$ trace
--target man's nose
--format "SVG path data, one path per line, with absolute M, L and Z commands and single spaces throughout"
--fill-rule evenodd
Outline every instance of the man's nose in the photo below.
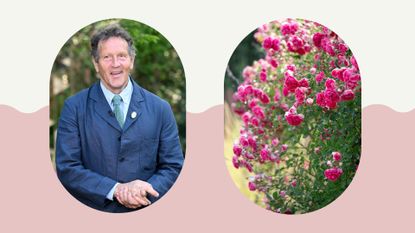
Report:
M 110 64 L 114 67 L 116 67 L 120 66 L 120 62 L 118 58 L 117 57 L 113 57 L 112 62 L 112 64 Z

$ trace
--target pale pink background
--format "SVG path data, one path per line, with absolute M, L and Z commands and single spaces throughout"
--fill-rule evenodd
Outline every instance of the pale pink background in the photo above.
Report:
M 55 174 L 49 158 L 49 117 L 48 106 L 32 114 L 21 113 L 8 106 L 0 106 L 0 120 L 2 160 L 0 172 L 1 182 L 1 217 L 0 232 L 179 232 L 356 232 L 413 232 L 413 226 L 415 202 L 414 172 L 415 156 L 414 150 L 415 110 L 408 113 L 398 113 L 380 104 L 363 108 L 362 137 L 362 153 L 360 166 L 355 178 L 347 190 L 335 201 L 323 209 L 308 214 L 291 216 L 276 214 L 257 206 L 242 195 L 233 183 L 226 168 L 223 153 L 223 106 L 217 106 L 199 114 L 187 113 L 187 156 L 183 170 L 177 182 L 166 196 L 149 208 L 126 214 L 113 214 L 100 212 L 85 206 L 76 200 L 62 187 Z

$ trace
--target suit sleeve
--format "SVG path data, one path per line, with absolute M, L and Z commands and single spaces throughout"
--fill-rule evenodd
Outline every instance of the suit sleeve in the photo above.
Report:
M 163 197 L 162 196 L 169 190 L 176 180 L 181 170 L 184 160 L 179 138 L 178 133 L 177 124 L 170 106 L 167 102 L 163 101 L 162 110 L 162 125 L 161 129 L 158 153 L 157 165 L 157 169 L 155 173 L 148 181 L 153 187 L 161 195 L 157 198 Z M 156 198 L 150 197 L 150 201 L 154 201 Z
M 83 166 L 82 157 L 87 155 L 82 154 L 82 143 L 79 122 L 80 122 L 79 115 L 75 104 L 71 103 L 67 100 L 64 105 L 58 125 L 56 152 L 56 165 L 58 177 L 66 189 L 74 196 L 80 199 L 88 200 L 100 206 L 104 206 L 106 200 L 106 196 L 116 183 L 116 181 L 92 171 Z

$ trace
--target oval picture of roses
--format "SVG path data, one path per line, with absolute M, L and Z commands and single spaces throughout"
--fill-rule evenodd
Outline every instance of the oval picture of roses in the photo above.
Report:
M 233 180 L 242 193 L 258 205 L 275 212 L 283 214 L 302 214 L 317 210 L 329 204 L 342 194 L 351 182 L 356 172 L 359 162 L 361 150 L 361 79 L 357 62 L 347 44 L 334 32 L 328 28 L 315 22 L 299 19 L 285 19 L 264 24 L 244 38 L 233 53 L 226 70 L 225 83 L 225 155 L 227 166 Z

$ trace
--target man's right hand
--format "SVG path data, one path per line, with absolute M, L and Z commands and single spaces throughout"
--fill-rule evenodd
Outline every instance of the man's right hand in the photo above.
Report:
M 152 203 L 146 198 L 148 194 L 158 198 L 159 195 L 148 182 L 143 181 L 139 180 L 135 180 L 128 183 L 118 184 L 115 190 L 114 195 L 120 203 L 128 208 L 136 208 L 148 205 Z

